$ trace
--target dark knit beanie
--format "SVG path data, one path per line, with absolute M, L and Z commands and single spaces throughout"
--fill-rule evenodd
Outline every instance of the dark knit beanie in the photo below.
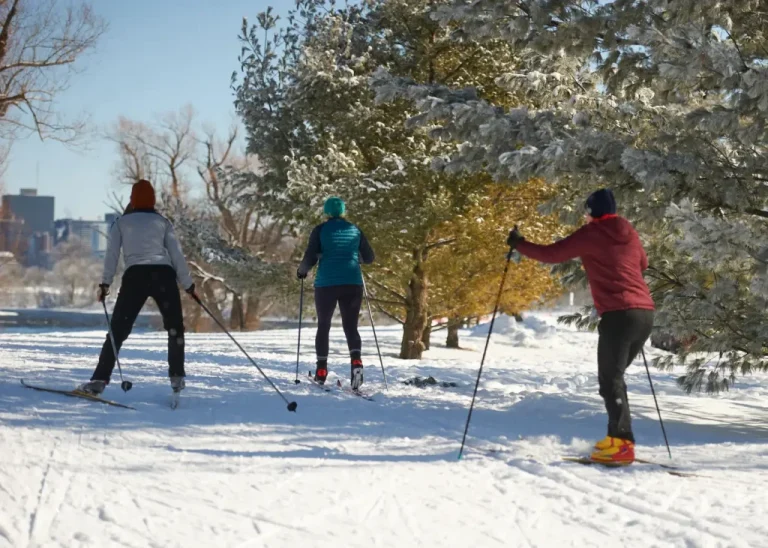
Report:
M 133 185 L 130 200 L 130 205 L 135 209 L 153 209 L 156 203 L 155 192 L 152 185 L 149 181 L 142 179 Z
M 593 218 L 599 218 L 607 215 L 616 214 L 617 209 L 614 194 L 610 189 L 605 188 L 594 192 L 588 198 L 585 205 L 586 212 Z

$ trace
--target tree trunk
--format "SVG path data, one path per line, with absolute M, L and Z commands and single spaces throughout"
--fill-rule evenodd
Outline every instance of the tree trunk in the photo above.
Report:
M 242 331 L 244 327 L 245 321 L 243 309 L 245 303 L 240 294 L 233 293 L 230 320 L 230 330 L 235 331 Z
M 260 325 L 260 319 L 261 299 L 253 294 L 249 294 L 246 301 L 246 306 L 244 318 L 244 329 L 249 331 L 258 329 Z
M 423 337 L 425 328 L 428 322 L 427 303 L 428 280 L 421 261 L 421 250 L 417 250 L 414 254 L 415 264 L 406 294 L 406 320 L 403 327 L 403 335 L 400 354 L 400 359 L 421 359 L 424 348 Z
M 216 299 L 215 293 L 209 284 L 204 284 L 201 298 L 202 300 L 210 311 L 222 325 L 226 325 Z M 218 325 L 213 328 L 218 330 Z
M 422 342 L 425 350 L 429 350 L 431 346 L 431 341 L 432 325 L 431 318 L 428 317 L 426 325 L 423 332 L 422 338 Z
M 186 328 L 185 330 L 191 332 L 199 332 L 201 328 L 201 322 L 203 310 L 195 301 L 187 297 L 184 300 L 184 321 Z
M 452 348 L 456 349 L 460 348 L 459 345 L 459 330 L 462 324 L 462 319 L 458 318 L 449 319 L 447 328 L 448 332 L 447 336 L 446 345 L 448 348 Z

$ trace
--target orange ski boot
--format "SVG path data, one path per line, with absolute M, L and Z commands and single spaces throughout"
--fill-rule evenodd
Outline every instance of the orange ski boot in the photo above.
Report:
M 634 442 L 628 440 L 612 437 L 607 437 L 595 445 L 595 451 L 590 455 L 591 460 L 602 463 L 621 465 L 628 465 L 634 462 L 635 458 L 634 451 Z

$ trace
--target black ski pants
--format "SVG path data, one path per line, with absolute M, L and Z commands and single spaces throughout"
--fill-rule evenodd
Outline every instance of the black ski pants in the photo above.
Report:
M 159 265 L 139 265 L 131 267 L 124 273 L 120 290 L 111 320 L 111 326 L 118 352 L 132 330 L 134 323 L 147 299 L 151 296 L 157 304 L 163 319 L 163 325 L 168 334 L 168 352 L 169 376 L 185 376 L 184 363 L 184 327 L 180 295 L 176 279 L 176 272 L 171 266 Z M 115 365 L 115 357 L 108 333 L 106 340 L 102 348 L 98 364 L 90 380 L 109 381 Z
M 350 355 L 354 359 L 359 358 L 361 354 L 361 340 L 358 330 L 358 320 L 363 298 L 363 285 L 341 285 L 315 288 L 315 302 L 318 325 L 315 343 L 318 362 L 327 360 L 329 352 L 329 336 L 333 314 L 338 304 Z
M 599 325 L 598 364 L 599 391 L 604 400 L 608 416 L 608 436 L 634 441 L 631 425 L 630 410 L 624 376 L 625 371 L 638 355 L 651 333 L 653 325 L 654 314 L 652 310 L 631 309 L 619 311 L 607 312 L 602 315 Z

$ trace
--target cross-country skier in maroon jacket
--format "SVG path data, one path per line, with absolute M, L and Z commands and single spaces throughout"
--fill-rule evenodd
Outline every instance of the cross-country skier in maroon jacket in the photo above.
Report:
M 591 459 L 609 462 L 630 463 L 634 461 L 634 442 L 624 372 L 641 350 L 653 330 L 654 304 L 642 274 L 648 267 L 647 257 L 637 233 L 629 221 L 617 215 L 615 197 L 610 189 L 601 189 L 590 195 L 585 204 L 587 224 L 566 238 L 551 245 L 538 245 L 526 241 L 516 227 L 510 232 L 507 244 L 525 256 L 545 263 L 560 263 L 580 257 L 587 275 L 595 307 L 600 317 L 598 351 L 598 368 L 600 393 L 604 400 L 609 419 L 607 437 L 596 444 Z

